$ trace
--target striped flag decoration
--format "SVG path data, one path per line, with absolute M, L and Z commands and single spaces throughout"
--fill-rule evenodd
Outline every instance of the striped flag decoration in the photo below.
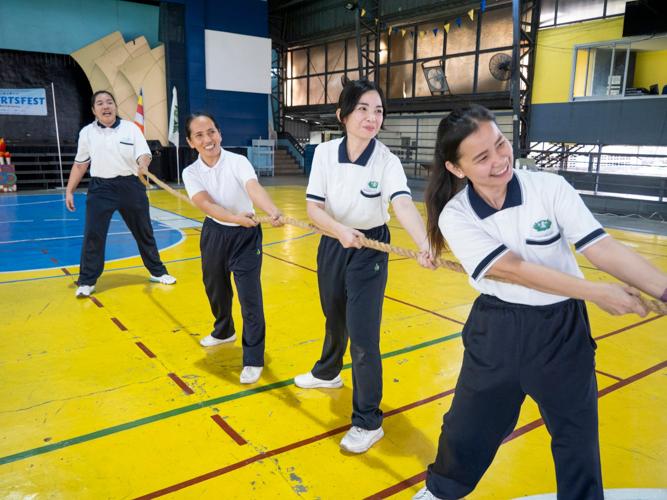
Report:
M 143 95 L 143 85 L 140 90 L 140 94 L 139 96 L 137 110 L 135 116 L 134 123 L 140 128 L 141 132 L 145 135 L 144 126 L 144 118 Z

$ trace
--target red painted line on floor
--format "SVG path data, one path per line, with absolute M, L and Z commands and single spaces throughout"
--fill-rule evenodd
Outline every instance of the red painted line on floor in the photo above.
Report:
M 426 470 L 399 483 L 366 498 L 363 500 L 383 500 L 400 492 L 425 480 L 426 476 Z M 662 369 L 667 367 L 667 360 L 661 363 L 599 391 L 598 392 L 598 399 L 614 391 L 630 384 Z M 504 444 L 517 438 L 545 424 L 541 418 L 514 430 L 501 444 Z
M 502 445 L 517 438 L 545 424 L 542 418 L 540 418 L 521 427 L 514 430 L 508 437 L 503 440 Z
M 417 309 L 434 315 L 452 322 L 456 323 L 460 325 L 464 325 L 465 323 L 459 321 L 445 316 L 430 310 L 422 308 L 418 306 L 390 297 L 385 295 L 385 299 L 386 298 Z
M 51 261 L 57 265 L 59 265 L 59 263 L 56 259 L 52 258 L 50 258 Z
M 594 338 L 595 341 L 597 341 L 608 337 L 631 329 L 664 317 L 663 315 L 658 315 L 651 318 L 645 320 L 612 332 L 607 334 L 602 335 Z
M 370 496 L 363 500 L 380 500 L 388 498 L 415 485 L 425 481 L 427 473 L 428 472 L 424 471 L 414 476 L 388 488 Z
M 384 413 L 384 417 L 389 417 L 399 413 L 401 413 L 443 398 L 454 393 L 456 389 L 450 389 L 450 390 L 443 392 L 422 400 L 404 406 L 393 410 L 388 411 Z
M 275 259 L 301 268 L 309 271 L 317 273 L 317 271 L 313 269 L 303 266 L 287 260 L 269 254 L 265 252 L 264 251 L 264 255 Z
M 120 321 L 115 318 L 111 318 L 111 321 L 115 323 L 119 328 L 122 331 L 127 331 L 127 329 Z
M 274 456 L 308 445 L 347 431 L 351 428 L 350 424 L 343 426 L 298 442 L 260 454 L 208 473 L 171 486 L 134 499 L 135 500 L 147 500 L 157 498 L 223 475 L 258 461 L 267 459 Z M 388 417 L 445 397 L 453 393 L 455 389 L 451 389 L 442 393 L 414 403 L 385 412 L 384 416 Z
M 169 373 L 168 375 L 185 393 L 189 395 L 194 394 L 194 391 L 174 373 Z
M 41 249 L 41 250 L 44 254 L 48 254 L 48 253 L 45 249 Z
M 464 323 L 445 316 L 440 314 L 400 300 L 385 295 L 385 298 L 402 304 L 434 315 L 447 320 L 451 321 L 460 325 L 464 325 Z M 265 252 L 264 255 L 268 256 L 281 261 L 313 272 L 317 272 L 317 271 L 300 265 L 284 259 L 276 257 Z
M 61 268 L 61 272 L 62 270 L 65 275 L 71 275 L 71 273 L 65 268 Z
M 101 302 L 91 295 L 89 298 L 92 302 L 100 308 L 102 308 L 104 307 Z
M 596 369 L 595 372 L 604 376 L 614 379 L 618 381 L 622 381 L 623 379 L 619 377 L 606 373 Z
M 598 392 L 598 398 L 599 398 L 616 390 L 624 387 L 632 383 L 656 372 L 662 369 L 667 368 L 667 361 L 665 361 L 656 365 L 630 377 L 622 380 L 603 389 Z
M 247 441 L 234 430 L 221 416 L 216 414 L 210 417 L 235 441 L 239 445 L 246 445 Z
M 136 345 L 150 358 L 156 358 L 156 355 L 151 351 L 141 342 L 135 342 Z

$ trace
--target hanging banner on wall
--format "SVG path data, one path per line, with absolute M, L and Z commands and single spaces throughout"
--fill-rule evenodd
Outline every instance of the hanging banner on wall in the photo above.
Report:
M 46 94 L 44 89 L 0 89 L 0 114 L 9 115 L 26 115 L 47 116 Z

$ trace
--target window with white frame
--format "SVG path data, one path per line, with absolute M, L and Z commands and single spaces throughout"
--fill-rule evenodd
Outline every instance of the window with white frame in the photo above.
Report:
M 665 74 L 664 69 L 667 65 L 667 35 L 660 36 L 629 38 L 574 46 L 569 101 L 616 99 L 643 97 L 667 96 L 667 81 L 659 81 Z

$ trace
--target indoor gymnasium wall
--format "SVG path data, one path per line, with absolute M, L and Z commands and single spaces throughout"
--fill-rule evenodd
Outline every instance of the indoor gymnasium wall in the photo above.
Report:
M 622 37 L 623 22 L 624 18 L 620 17 L 607 20 L 588 22 L 550 29 L 540 30 L 538 36 L 532 100 L 533 105 L 545 103 L 568 103 L 572 68 L 573 49 L 574 45 L 619 39 Z
M 120 0 L 0 0 L 0 46 L 4 49 L 61 54 L 69 54 L 114 32 L 120 31 L 126 40 L 132 40 L 143 35 L 151 47 L 159 45 L 158 37 L 159 7 Z
M 538 35 L 529 136 L 529 142 L 618 145 L 667 145 L 667 99 L 610 99 L 569 101 L 574 45 L 622 39 L 624 17 L 617 17 L 612 19 L 580 23 L 556 28 L 540 30 Z M 637 72 L 633 85 L 638 87 L 642 77 L 639 61 L 636 66 Z M 646 68 L 652 68 L 652 80 L 650 84 L 658 83 L 652 66 L 644 64 Z M 667 84 L 667 70 L 661 69 L 661 79 Z M 656 63 L 663 63 L 665 56 L 660 54 Z M 575 88 L 582 88 L 583 82 L 575 82 Z
M 650 88 L 650 86 L 657 83 L 659 87 L 660 92 L 662 92 L 663 87 L 667 85 L 667 50 L 653 52 L 637 52 L 633 87 L 639 87 Z

